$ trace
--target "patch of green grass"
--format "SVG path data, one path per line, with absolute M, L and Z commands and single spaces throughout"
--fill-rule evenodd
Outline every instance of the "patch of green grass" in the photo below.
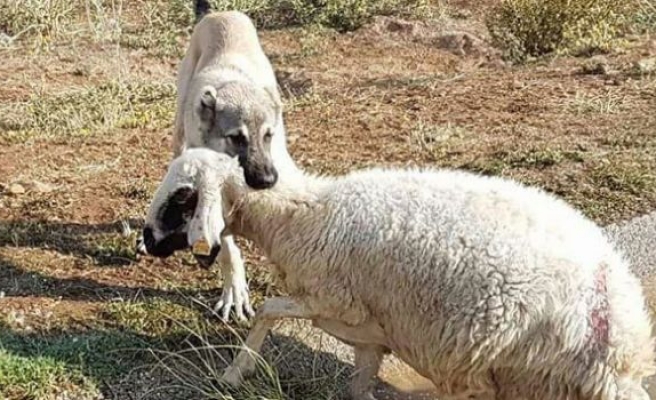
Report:
M 109 235 L 94 239 L 91 244 L 89 254 L 98 262 L 102 264 L 129 264 L 137 261 L 135 248 L 136 232 L 126 236 L 122 235 Z
M 85 333 L 33 334 L 17 334 L 6 328 L 0 328 L 0 398 L 12 400 L 36 400 L 58 398 L 81 398 L 90 399 L 97 398 L 99 384 L 107 379 L 111 379 L 126 373 L 131 369 L 144 362 L 143 354 L 139 354 L 138 349 L 144 350 L 146 342 L 134 335 L 129 334 L 94 331 Z
M 0 115 L 0 127 L 4 128 L 0 135 L 0 141 L 10 142 L 23 141 L 34 138 L 57 139 L 79 136 L 90 136 L 104 134 L 114 129 L 131 128 L 157 129 L 169 125 L 173 118 L 175 89 L 174 85 L 159 83 L 132 83 L 111 82 L 98 86 L 91 86 L 59 94 L 34 93 L 24 103 L 15 103 L 3 106 Z
M 109 42 L 114 41 L 120 36 L 122 4 L 122 0 L 106 2 L 102 0 L 14 0 L 0 2 L 0 31 L 5 32 L 11 39 L 10 43 L 27 43 L 36 49 L 47 49 L 53 44 L 59 42 L 70 44 L 72 41 L 83 38 L 90 38 L 97 42 Z
M 545 149 L 536 148 L 523 151 L 508 153 L 503 159 L 508 165 L 514 168 L 525 168 L 544 169 L 558 164 L 566 160 L 577 162 L 583 162 L 584 158 L 582 153 L 577 151 L 562 151 L 558 149 L 544 148 Z
M 97 395 L 97 388 L 77 370 L 70 370 L 65 362 L 56 360 L 50 357 L 38 356 L 30 357 L 18 356 L 4 349 L 0 342 L 0 397 L 10 400 L 15 399 L 27 400 L 52 398 L 58 396 L 92 398 Z
M 165 335 L 199 333 L 207 332 L 213 329 L 212 324 L 204 318 L 201 312 L 194 308 L 175 303 L 161 298 L 137 302 L 116 302 L 109 304 L 106 310 L 108 319 L 123 329 L 145 335 L 155 337 Z
M 644 168 L 638 163 L 627 163 L 619 164 L 608 162 L 603 162 L 594 169 L 591 176 L 594 183 L 600 187 L 605 188 L 614 192 L 620 192 L 634 196 L 638 196 L 656 191 L 656 175 L 648 168 Z

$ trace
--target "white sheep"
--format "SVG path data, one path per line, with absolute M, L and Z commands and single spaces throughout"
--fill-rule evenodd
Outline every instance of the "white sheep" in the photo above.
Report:
M 372 382 L 384 355 L 388 350 L 433 382 L 443 399 L 649 400 L 640 380 L 654 372 L 654 352 L 650 321 L 639 282 L 599 227 L 564 202 L 540 190 L 507 180 L 448 170 L 368 169 L 334 179 L 310 176 L 283 179 L 269 191 L 249 191 L 235 161 L 208 149 L 187 150 L 172 163 L 151 204 L 144 233 L 149 248 L 164 246 L 171 241 L 219 243 L 221 234 L 241 235 L 255 242 L 275 265 L 274 274 L 290 296 L 267 299 L 257 313 L 245 346 L 257 353 L 274 322 L 281 318 L 307 318 L 326 332 L 354 346 L 356 372 L 350 389 L 355 399 L 372 399 Z M 239 385 L 241 378 L 255 369 L 252 355 L 243 349 L 222 377 L 228 384 Z M 185 221 L 172 233 L 165 227 L 170 225 L 172 203 L 179 206 L 178 219 Z
M 178 68 L 177 83 L 177 104 L 172 145 L 174 158 L 186 148 L 205 147 L 231 155 L 239 155 L 247 182 L 252 188 L 265 189 L 275 185 L 279 174 L 296 174 L 298 170 L 287 149 L 281 99 L 274 71 L 258 39 L 256 28 L 248 16 L 239 11 L 213 12 L 207 0 L 194 0 L 195 24 L 187 51 Z M 224 279 L 223 298 L 214 306 L 223 319 L 227 319 L 230 311 L 234 307 L 236 317 L 241 321 L 253 315 L 243 260 L 240 252 L 231 235 L 225 235 L 221 242 L 221 251 L 214 251 L 211 258 L 199 259 L 201 265 L 208 268 L 218 256 Z M 142 238 L 137 241 L 138 252 L 145 253 Z

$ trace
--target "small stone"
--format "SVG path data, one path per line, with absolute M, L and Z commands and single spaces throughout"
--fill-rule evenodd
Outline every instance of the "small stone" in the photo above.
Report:
M 0 46 L 5 47 L 7 47 L 13 44 L 14 40 L 14 37 L 10 36 L 7 34 L 3 32 L 0 32 Z
M 8 187 L 8 193 L 12 194 L 13 195 L 17 195 L 24 194 L 26 191 L 24 187 L 24 186 L 21 185 L 16 183 L 17 184 L 13 184 Z
M 635 67 L 638 73 L 643 74 L 648 74 L 656 72 L 656 57 L 651 57 L 653 58 L 648 58 L 640 60 L 636 62 Z
M 53 191 L 54 189 L 55 188 L 51 185 L 37 181 L 34 181 L 31 186 L 31 189 L 36 192 L 41 193 L 49 193 Z
M 515 80 L 513 80 L 511 84 L 512 89 L 517 90 L 523 89 L 525 86 L 523 82 Z

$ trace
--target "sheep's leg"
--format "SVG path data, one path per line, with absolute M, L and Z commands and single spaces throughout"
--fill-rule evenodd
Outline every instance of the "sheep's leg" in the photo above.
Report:
M 351 382 L 350 392 L 353 400 L 375 400 L 373 393 L 374 383 L 374 379 L 377 375 L 384 356 L 387 350 L 384 346 L 372 344 L 366 345 L 359 344 L 354 347 L 355 369 L 355 373 Z
M 273 326 L 277 320 L 285 318 L 312 319 L 313 315 L 304 305 L 289 297 L 274 297 L 265 301 L 256 314 L 254 324 L 245 342 L 245 348 L 241 350 L 230 366 L 226 370 L 222 376 L 221 381 L 235 387 L 239 386 L 243 378 L 254 371 L 256 354 L 259 353 L 268 332 Z
M 227 320 L 231 309 L 235 306 L 235 313 L 238 320 L 243 321 L 253 316 L 254 312 L 250 303 L 249 289 L 247 284 L 244 263 L 239 249 L 234 241 L 234 237 L 231 235 L 221 237 L 221 250 L 219 254 L 219 260 L 224 280 L 224 284 L 222 298 L 217 303 L 214 308 L 215 312 L 219 313 L 223 320 Z
M 345 342 L 354 346 L 355 360 L 355 373 L 352 380 L 350 389 L 353 400 L 372 400 L 376 398 L 373 395 L 373 387 L 374 379 L 378 373 L 384 355 L 389 352 L 384 332 L 378 323 L 370 322 L 356 326 L 350 326 L 336 320 L 319 319 L 313 321 L 313 325 L 323 330 L 329 334 Z

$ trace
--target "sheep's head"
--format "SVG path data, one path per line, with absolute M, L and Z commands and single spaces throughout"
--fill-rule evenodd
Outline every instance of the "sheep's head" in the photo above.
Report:
M 193 148 L 185 151 L 177 158 L 171 162 L 166 175 L 155 193 L 149 209 L 141 241 L 136 244 L 140 252 L 163 258 L 173 255 L 176 251 L 188 249 L 198 243 L 207 243 L 208 251 L 204 254 L 193 253 L 201 266 L 208 268 L 213 264 L 220 251 L 221 235 L 225 227 L 225 219 L 223 214 L 222 185 L 227 175 L 234 172 L 238 167 L 236 161 L 226 155 L 202 148 Z
M 197 101 L 196 112 L 198 117 L 202 140 L 202 146 L 237 157 L 242 168 L 247 185 L 254 189 L 269 189 L 277 183 L 278 173 L 273 163 L 272 154 L 272 144 L 282 105 L 274 92 L 243 81 L 225 83 L 217 87 L 210 85 L 203 87 Z

